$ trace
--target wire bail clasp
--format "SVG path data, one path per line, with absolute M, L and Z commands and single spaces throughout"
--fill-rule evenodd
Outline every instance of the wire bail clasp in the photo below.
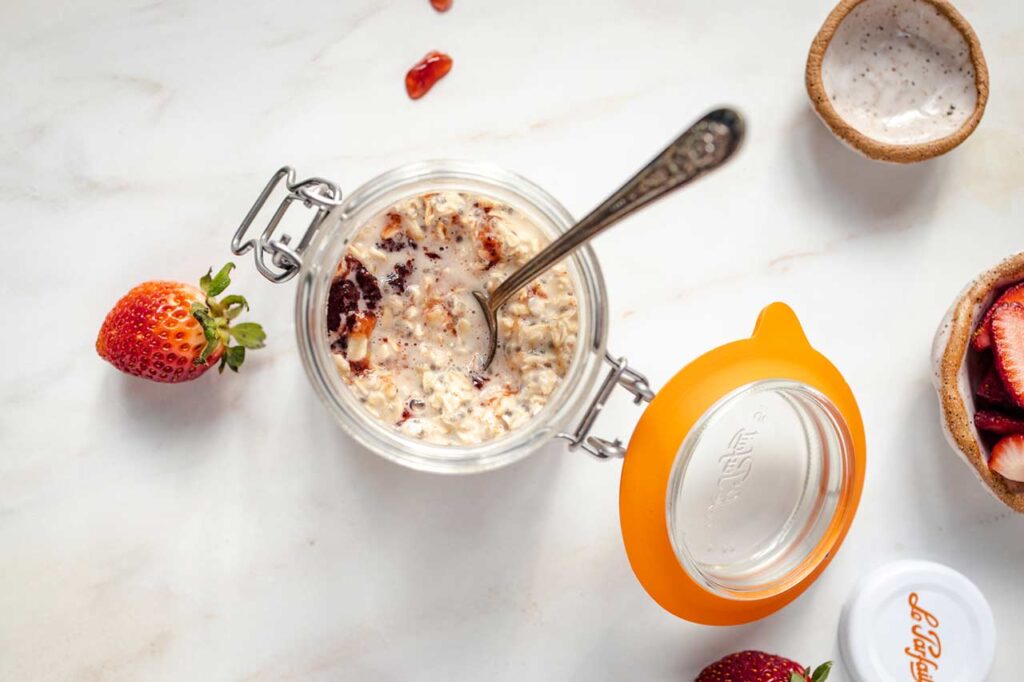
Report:
M 632 394 L 634 404 L 653 401 L 654 395 L 645 376 L 629 366 L 625 358 L 617 358 L 606 352 L 605 360 L 611 367 L 584 416 L 573 433 L 559 433 L 557 437 L 570 441 L 569 450 L 580 448 L 599 459 L 620 458 L 624 456 L 626 448 L 618 437 L 612 440 L 589 435 L 593 426 L 615 388 L 619 385 Z
M 316 177 L 296 182 L 296 174 L 293 168 L 286 166 L 276 172 L 260 194 L 235 233 L 231 243 L 231 250 L 236 255 L 242 255 L 253 249 L 256 267 L 263 276 L 275 283 L 287 281 L 298 273 L 302 265 L 301 256 L 317 232 L 329 212 L 343 202 L 341 188 L 335 183 Z M 308 208 L 315 208 L 315 214 L 298 244 L 292 247 L 290 234 L 282 234 L 275 239 L 274 233 L 288 209 L 297 200 Z M 258 239 L 253 238 L 243 241 L 258 213 L 262 210 L 270 196 L 283 180 L 288 191 Z

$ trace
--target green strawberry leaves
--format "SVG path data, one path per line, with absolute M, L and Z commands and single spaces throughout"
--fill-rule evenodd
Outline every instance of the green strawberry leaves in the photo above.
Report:
M 812 673 L 810 667 L 806 668 L 803 674 L 795 671 L 790 673 L 789 682 L 824 682 L 828 677 L 832 667 L 833 663 L 830 661 L 818 666 Z
M 191 307 L 191 311 L 193 316 L 200 324 L 204 333 L 206 343 L 200 355 L 194 360 L 194 364 L 201 365 L 206 363 L 211 353 L 220 345 L 219 326 L 216 318 L 212 317 L 208 308 L 199 302 L 194 302 Z
M 241 323 L 230 328 L 230 334 L 240 345 L 246 348 L 254 349 L 263 348 L 266 335 L 261 326 L 256 323 L 248 322 L 246 323 Z
M 236 373 L 245 360 L 246 349 L 259 349 L 265 346 L 266 335 L 259 323 L 245 322 L 232 325 L 232 321 L 249 308 L 248 303 L 244 297 L 239 295 L 229 295 L 218 301 L 215 297 L 224 292 L 231 282 L 229 273 L 236 266 L 229 261 L 215 275 L 211 269 L 200 278 L 199 287 L 205 295 L 205 303 L 196 302 L 191 305 L 192 316 L 200 323 L 207 343 L 200 354 L 193 362 L 197 365 L 206 364 L 212 355 L 221 350 L 218 370 L 221 374 L 226 366 Z M 230 345 L 233 339 L 239 345 Z
M 235 319 L 239 314 L 249 309 L 248 303 L 244 297 L 239 295 L 230 295 L 225 297 L 220 301 L 220 305 L 224 307 L 224 316 L 229 320 Z
M 208 270 L 207 274 L 200 278 L 200 289 L 210 298 L 215 297 L 222 293 L 230 284 L 230 271 L 235 268 L 235 264 L 230 262 L 225 265 L 214 275 L 212 275 L 212 268 Z
M 233 371 L 237 373 L 239 368 L 244 361 L 246 348 L 242 346 L 233 346 L 226 349 L 225 353 L 221 356 L 221 361 L 218 367 L 218 372 L 223 373 L 224 367 L 227 366 Z

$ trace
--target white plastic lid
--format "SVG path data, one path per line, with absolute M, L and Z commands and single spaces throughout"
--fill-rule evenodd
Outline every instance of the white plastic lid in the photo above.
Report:
M 880 682 L 916 680 L 933 680 L 937 682 L 983 682 L 989 673 L 995 653 L 995 625 L 990 606 L 978 588 L 963 575 L 941 564 L 926 561 L 906 560 L 885 565 L 866 576 L 857 586 L 843 610 L 839 635 L 841 652 L 851 678 L 856 682 Z

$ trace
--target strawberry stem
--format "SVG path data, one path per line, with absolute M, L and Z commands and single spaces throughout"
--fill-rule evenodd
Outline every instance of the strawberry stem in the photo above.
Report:
M 830 661 L 817 666 L 812 673 L 808 666 L 803 672 L 791 671 L 788 682 L 825 682 L 829 676 L 833 663 Z
M 229 261 L 214 275 L 211 267 L 200 279 L 200 288 L 206 297 L 204 303 L 194 302 L 191 307 L 191 314 L 201 325 L 207 343 L 194 362 L 198 365 L 205 364 L 218 350 L 222 350 L 218 371 L 222 373 L 225 366 L 236 372 L 245 360 L 246 349 L 259 349 L 265 346 L 266 335 L 259 323 L 245 322 L 232 326 L 231 321 L 249 308 L 246 299 L 239 295 L 230 295 L 219 301 L 215 298 L 227 289 L 231 282 L 229 273 L 236 266 Z M 232 338 L 239 344 L 231 346 Z

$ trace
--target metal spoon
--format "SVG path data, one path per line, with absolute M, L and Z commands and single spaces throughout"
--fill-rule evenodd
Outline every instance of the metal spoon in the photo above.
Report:
M 497 312 L 515 293 L 578 247 L 618 221 L 668 193 L 717 168 L 730 158 L 739 146 L 744 135 L 745 126 L 742 118 L 735 110 L 725 108 L 711 111 L 684 132 L 645 167 L 588 215 L 550 244 L 505 280 L 491 293 L 479 290 L 472 291 L 483 311 L 489 334 L 488 352 L 481 369 L 486 370 L 493 361 L 497 347 Z

